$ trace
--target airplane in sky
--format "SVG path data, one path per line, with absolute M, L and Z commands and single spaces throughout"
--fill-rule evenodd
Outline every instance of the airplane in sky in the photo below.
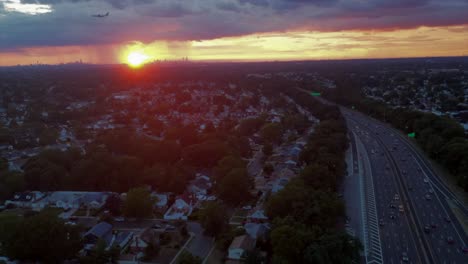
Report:
M 101 18 L 109 16 L 109 12 L 105 13 L 107 14 L 98 14 L 93 15 L 91 16 Z

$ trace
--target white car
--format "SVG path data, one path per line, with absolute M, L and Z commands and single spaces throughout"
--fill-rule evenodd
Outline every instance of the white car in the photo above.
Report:
M 424 183 L 429 183 L 429 182 L 428 178 L 424 178 Z

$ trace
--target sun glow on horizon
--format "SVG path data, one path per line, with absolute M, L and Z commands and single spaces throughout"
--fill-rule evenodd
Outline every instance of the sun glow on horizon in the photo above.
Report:
M 140 51 L 132 51 L 134 52 L 130 52 L 127 57 L 127 62 L 130 66 L 135 68 L 140 67 L 146 63 L 147 63 L 150 57 L 144 53 Z
M 161 56 L 162 51 L 158 46 L 146 44 L 140 42 L 136 42 L 129 43 L 121 47 L 118 52 L 119 56 L 119 60 L 120 62 L 128 65 L 133 68 L 137 68 L 141 67 L 146 64 L 154 61 Z

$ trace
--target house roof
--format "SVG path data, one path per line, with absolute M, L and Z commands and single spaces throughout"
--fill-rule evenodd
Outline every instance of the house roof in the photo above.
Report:
M 35 198 L 35 194 L 32 192 L 24 192 L 22 193 L 16 193 L 12 199 L 10 200 L 13 201 L 19 201 L 24 202 L 31 201 Z
M 270 227 L 266 224 L 248 223 L 244 225 L 244 230 L 245 228 L 246 232 L 251 238 L 256 239 L 259 237 L 264 236 L 267 232 L 269 228 Z
M 100 222 L 89 230 L 89 231 L 85 233 L 85 236 L 92 235 L 93 235 L 99 238 L 102 238 L 108 234 L 112 231 L 112 225 L 106 222 Z
M 111 244 L 110 242 L 108 246 L 114 246 L 112 245 L 119 246 L 120 248 L 124 248 L 126 244 L 130 242 L 134 235 L 134 233 L 130 231 L 121 231 L 117 233 L 112 237 L 112 239 Z
M 54 202 L 60 201 L 69 203 L 74 202 L 89 204 L 93 202 L 102 203 L 104 202 L 108 195 L 108 193 L 98 192 L 84 192 L 64 191 L 57 191 L 53 193 L 48 197 L 48 201 L 53 203 Z
M 157 201 L 155 205 L 158 207 L 163 207 L 167 205 L 168 199 L 168 195 L 164 194 L 160 194 L 152 193 L 151 195 L 152 197 L 156 197 L 157 199 Z
M 207 190 L 211 188 L 211 183 L 208 178 L 208 180 L 200 177 L 192 181 L 191 185 L 198 187 L 196 188 Z
M 229 248 L 230 249 L 235 249 L 240 248 L 246 250 L 253 248 L 255 241 L 247 235 L 243 235 L 235 238 L 234 239 L 231 244 Z
M 265 215 L 263 210 L 258 210 L 256 211 L 248 217 L 251 217 L 249 218 L 260 219 L 268 219 Z

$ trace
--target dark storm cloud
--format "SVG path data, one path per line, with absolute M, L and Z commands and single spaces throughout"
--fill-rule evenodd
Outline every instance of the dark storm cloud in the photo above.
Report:
M 53 5 L 66 2 L 76 3 L 89 2 L 107 2 L 113 7 L 121 10 L 133 5 L 146 4 L 153 3 L 158 0 L 21 0 L 22 3 L 26 3 L 33 4 L 37 3 L 44 4 L 48 4 Z
M 51 5 L 54 11 L 50 13 L 38 15 L 31 15 L 15 12 L 6 12 L 0 3 L 0 49 L 11 49 L 34 46 L 86 45 L 118 43 L 134 40 L 149 42 L 157 40 L 198 40 L 258 33 L 299 29 L 304 30 L 330 31 L 349 30 L 382 30 L 428 26 L 442 26 L 468 24 L 468 0 L 446 0 L 442 1 L 430 0 L 303 0 L 36 0 L 23 0 L 22 3 L 43 4 Z M 91 14 L 110 12 L 111 16 L 104 18 L 92 18 Z M 0 0 L 1 4 L 12 0 Z

